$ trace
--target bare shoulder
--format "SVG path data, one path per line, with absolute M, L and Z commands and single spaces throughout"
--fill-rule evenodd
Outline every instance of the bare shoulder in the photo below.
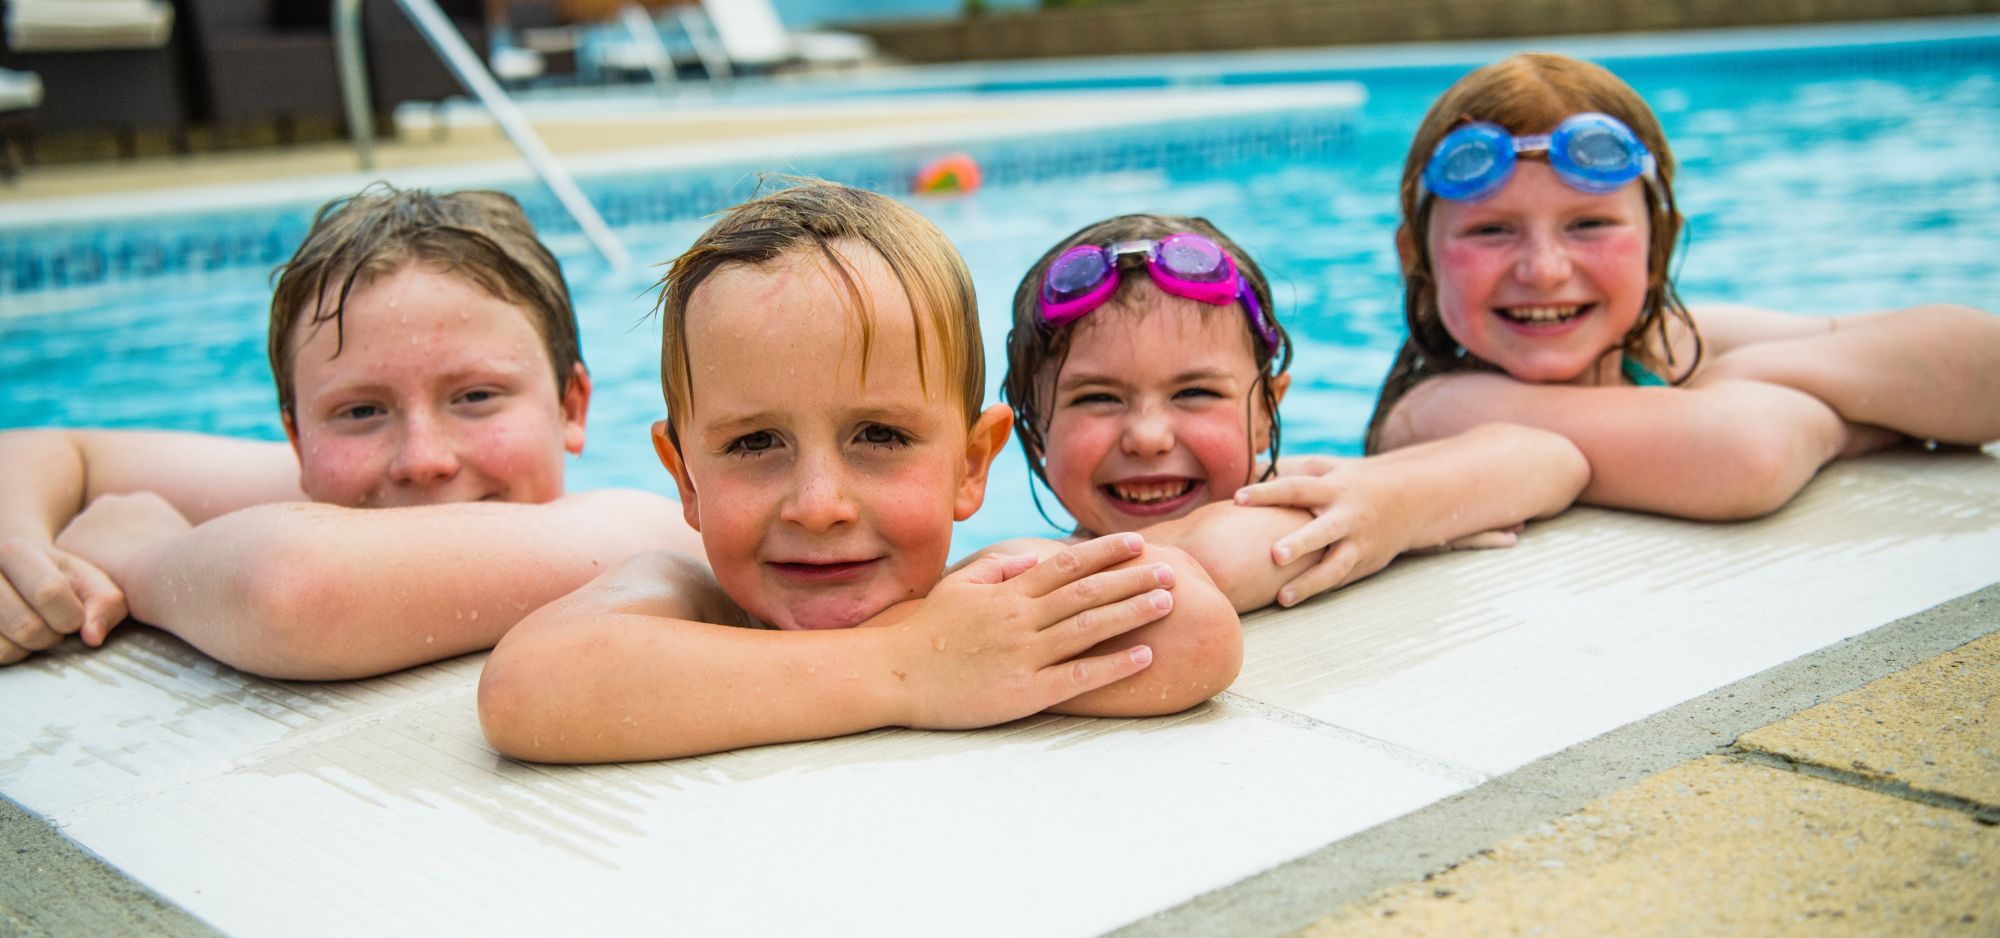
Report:
M 1454 435 L 1473 427 L 1492 422 L 1522 422 L 1522 414 L 1538 406 L 1546 393 L 1568 389 L 1527 384 L 1501 374 L 1461 373 L 1433 377 L 1413 387 L 1394 405 L 1378 430 L 1375 452 L 1383 452 Z
M 669 551 L 650 551 L 634 555 L 617 564 L 560 601 L 573 613 L 644 615 L 732 625 L 751 625 L 747 617 L 723 592 L 706 563 L 685 553 Z
M 1705 356 L 1718 356 L 1748 345 L 1765 342 L 1814 337 L 1828 332 L 1828 319 L 1739 304 L 1702 304 L 1689 309 L 1701 337 Z
M 289 444 L 203 434 L 161 431 L 84 430 L 63 431 L 73 442 L 86 464 L 91 495 L 148 491 L 155 492 L 196 523 L 252 505 L 305 500 L 296 456 Z
M 567 495 L 553 503 L 584 519 L 605 537 L 617 537 L 633 551 L 655 550 L 700 554 L 702 550 L 699 533 L 690 526 L 678 501 L 648 491 L 621 488 L 597 490 Z

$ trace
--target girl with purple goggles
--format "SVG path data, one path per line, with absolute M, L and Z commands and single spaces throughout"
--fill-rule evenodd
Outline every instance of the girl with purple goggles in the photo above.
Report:
M 1218 307 L 1240 302 L 1255 333 L 1268 351 L 1277 349 L 1279 337 L 1247 280 L 1238 271 L 1234 260 L 1227 251 L 1201 234 L 1181 232 L 1156 240 L 1134 240 L 1105 245 L 1078 245 L 1061 254 L 1048 268 L 1040 292 L 1040 320 L 1049 327 L 1064 325 L 1099 307 L 1116 294 L 1120 281 L 1119 262 L 1126 257 L 1142 258 L 1152 280 L 1162 291 Z

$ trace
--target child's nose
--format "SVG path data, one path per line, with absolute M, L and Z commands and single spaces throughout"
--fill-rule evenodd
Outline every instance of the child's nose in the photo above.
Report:
M 1551 288 L 1566 282 L 1572 276 L 1572 265 L 1568 250 L 1559 238 L 1548 236 L 1536 236 L 1529 239 L 1516 263 L 1516 276 L 1523 284 L 1534 287 Z
M 858 516 L 855 505 L 848 491 L 849 487 L 842 468 L 821 460 L 801 460 L 791 495 L 781 508 L 781 520 L 799 525 L 811 531 L 819 532 L 856 521 Z
M 1126 423 L 1121 443 L 1124 450 L 1128 455 L 1145 458 L 1162 455 L 1172 450 L 1175 444 L 1172 422 L 1169 415 L 1159 408 L 1148 408 L 1134 414 Z
M 402 432 L 398 448 L 390 465 L 390 475 L 393 482 L 409 485 L 429 485 L 449 480 L 456 475 L 460 467 L 455 445 L 431 417 L 419 414 L 406 417 L 402 423 Z

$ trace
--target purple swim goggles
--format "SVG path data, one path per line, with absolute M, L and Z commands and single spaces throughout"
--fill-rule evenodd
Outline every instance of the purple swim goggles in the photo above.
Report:
M 1206 237 L 1192 233 L 1177 233 L 1158 240 L 1127 241 L 1106 246 L 1081 244 L 1064 252 L 1049 265 L 1040 293 L 1040 319 L 1050 327 L 1066 324 L 1099 307 L 1115 294 L 1120 281 L 1119 264 L 1124 257 L 1143 258 L 1154 284 L 1168 293 L 1219 307 L 1241 302 L 1255 333 L 1269 350 L 1276 350 L 1279 338 L 1255 293 L 1228 252 Z

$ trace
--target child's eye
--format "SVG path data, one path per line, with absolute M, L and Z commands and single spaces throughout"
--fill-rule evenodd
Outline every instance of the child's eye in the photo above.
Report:
M 754 456 L 765 452 L 777 445 L 777 437 L 768 431 L 756 431 L 736 438 L 730 441 L 725 451 L 730 454 Z
M 861 443 L 872 446 L 889 447 L 901 447 L 910 444 L 910 435 L 896 428 L 880 424 L 868 424 L 861 428 L 857 436 Z
M 333 416 L 336 420 L 357 422 L 370 420 L 386 415 L 386 409 L 376 404 L 353 404 L 341 408 L 335 411 Z
M 1104 392 L 1087 392 L 1073 396 L 1068 402 L 1068 406 L 1079 406 L 1103 404 L 1118 404 L 1118 398 L 1114 395 Z
M 498 391 L 490 389 L 475 389 L 463 392 L 457 397 L 457 402 L 467 404 L 482 404 L 497 400 L 500 396 Z
M 1174 397 L 1183 400 L 1219 399 L 1225 396 L 1222 392 L 1206 387 L 1189 387 L 1176 391 Z

